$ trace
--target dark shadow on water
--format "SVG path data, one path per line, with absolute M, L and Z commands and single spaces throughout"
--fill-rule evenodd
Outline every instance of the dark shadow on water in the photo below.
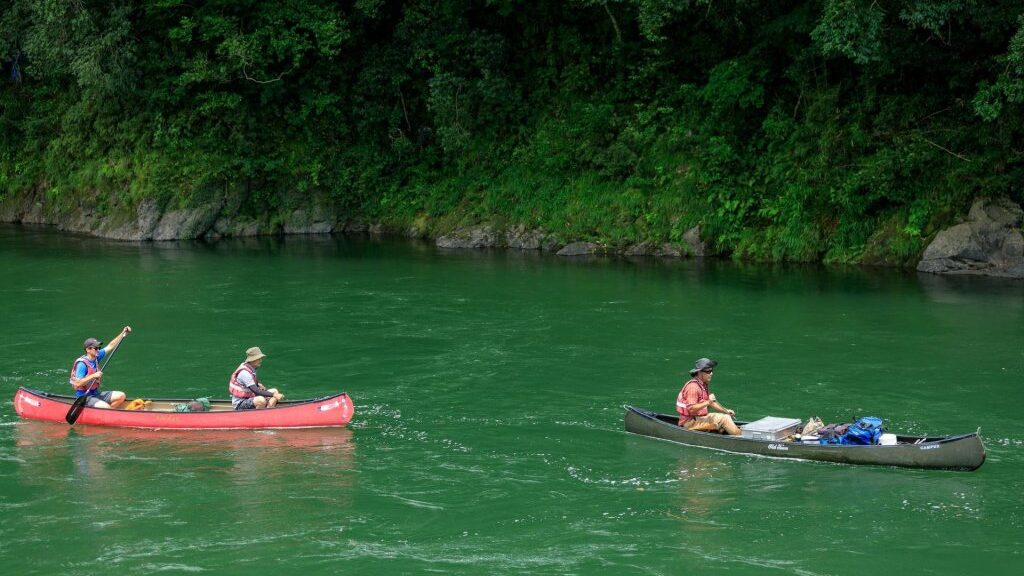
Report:
M 1000 297 L 1002 303 L 1015 309 L 1020 309 L 1024 304 L 1024 280 L 1018 279 L 968 275 L 942 275 L 917 272 L 915 277 L 924 294 L 933 301 L 950 304 L 969 304 L 977 301 L 978 296 L 989 297 Z
M 432 254 L 436 251 L 433 243 L 420 239 L 392 235 L 363 233 L 347 234 L 323 234 L 251 237 L 222 239 L 214 242 L 200 242 L 192 244 L 205 252 L 220 254 L 243 255 L 249 254 L 279 256 L 325 257 L 342 256 L 363 256 L 370 257 Z
M 448 262 L 471 261 L 494 266 L 537 266 L 584 270 L 615 270 L 646 277 L 708 282 L 713 285 L 732 285 L 757 292 L 792 293 L 860 293 L 883 292 L 891 294 L 921 293 L 938 302 L 960 303 L 969 295 L 1011 296 L 1018 307 L 1024 296 L 1024 280 L 966 275 L 956 276 L 919 273 L 911 269 L 866 266 L 789 263 L 742 262 L 716 258 L 677 258 L 601 256 L 562 257 L 536 250 L 498 249 L 444 249 L 436 247 L 431 240 L 384 234 L 325 234 L 231 238 L 210 242 L 202 240 L 152 242 L 124 242 L 65 232 L 49 226 L 2 224 L 0 228 L 0 246 L 14 246 L 13 250 L 37 258 L 67 257 L 118 258 L 136 256 L 146 261 L 145 270 L 156 270 L 161 261 L 187 260 L 205 255 L 226 255 L 242 257 L 289 257 L 313 259 L 353 258 L 360 259 L 387 258 L 428 262 Z

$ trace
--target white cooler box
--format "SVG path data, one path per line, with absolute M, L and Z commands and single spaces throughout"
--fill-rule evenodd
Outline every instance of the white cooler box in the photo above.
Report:
M 765 417 L 763 418 L 746 424 L 740 427 L 742 435 L 741 437 L 759 440 L 780 440 L 796 433 L 797 429 L 801 426 L 802 421 L 798 419 L 774 417 Z

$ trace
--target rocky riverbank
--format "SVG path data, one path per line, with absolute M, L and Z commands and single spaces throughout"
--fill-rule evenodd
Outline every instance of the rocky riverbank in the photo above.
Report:
M 996 276 L 1024 279 L 1024 237 L 1021 232 L 1023 211 L 1019 205 L 1005 198 L 991 199 L 978 199 L 973 204 L 966 221 L 939 232 L 926 249 L 917 267 L 918 271 L 939 274 L 966 274 Z
M 125 241 L 158 241 L 200 239 L 215 241 L 222 238 L 278 235 L 348 233 L 383 233 L 430 239 L 441 249 L 477 249 L 490 248 L 546 251 L 567 257 L 594 255 L 652 256 L 669 258 L 696 257 L 705 255 L 705 246 L 698 227 L 689 230 L 678 244 L 644 242 L 622 246 L 564 238 L 550 231 L 527 228 L 521 225 L 503 228 L 491 225 L 482 225 L 441 232 L 426 222 L 404 227 L 347 218 L 318 206 L 255 217 L 240 216 L 238 202 L 221 201 L 185 208 L 162 208 L 155 200 L 147 199 L 135 205 L 113 202 L 100 208 L 99 203 L 82 200 L 59 202 L 50 201 L 44 194 L 37 193 L 18 199 L 10 199 L 0 202 L 0 222 L 50 225 L 66 231 Z
M 147 199 L 135 204 L 107 199 L 101 207 L 100 199 L 51 201 L 41 192 L 20 198 L 8 198 L 0 203 L 0 222 L 51 225 L 61 230 L 126 241 L 156 241 L 202 239 L 213 241 L 223 238 L 289 234 L 384 233 L 432 239 L 439 248 L 453 250 L 491 248 L 546 251 L 565 257 L 598 255 L 647 256 L 663 258 L 703 257 L 707 251 L 698 226 L 688 230 L 678 243 L 643 242 L 621 245 L 561 237 L 555 232 L 518 225 L 509 227 L 480 225 L 448 231 L 438 231 L 425 221 L 405 228 L 347 218 L 317 206 L 252 217 L 241 215 L 238 202 L 224 200 L 191 207 L 162 207 L 155 201 Z M 1024 240 L 1021 230 L 1023 211 L 1019 205 L 1005 198 L 976 199 L 965 221 L 939 232 L 926 249 L 917 267 L 918 271 L 937 274 L 975 274 L 1024 279 Z

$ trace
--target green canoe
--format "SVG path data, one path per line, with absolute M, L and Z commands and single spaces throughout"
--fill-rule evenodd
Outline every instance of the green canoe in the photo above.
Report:
M 945 436 L 913 436 L 897 434 L 897 445 L 825 445 L 780 441 L 758 440 L 715 433 L 691 431 L 677 425 L 679 416 L 662 414 L 626 405 L 625 428 L 627 432 L 648 436 L 686 445 L 737 453 L 837 463 L 972 471 L 984 464 L 986 455 L 984 446 L 978 432 L 968 434 Z

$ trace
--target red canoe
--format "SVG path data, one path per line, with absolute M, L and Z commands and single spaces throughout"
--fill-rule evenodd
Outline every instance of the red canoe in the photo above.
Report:
M 346 392 L 331 396 L 307 400 L 281 401 L 275 408 L 238 411 L 232 409 L 230 400 L 211 400 L 211 409 L 205 412 L 175 412 L 173 406 L 189 400 L 157 399 L 145 410 L 135 410 L 84 408 L 75 423 L 107 426 L 162 429 L 217 429 L 329 427 L 345 426 L 354 415 L 354 406 Z M 76 398 L 20 387 L 14 398 L 15 411 L 24 419 L 65 422 L 65 416 Z

